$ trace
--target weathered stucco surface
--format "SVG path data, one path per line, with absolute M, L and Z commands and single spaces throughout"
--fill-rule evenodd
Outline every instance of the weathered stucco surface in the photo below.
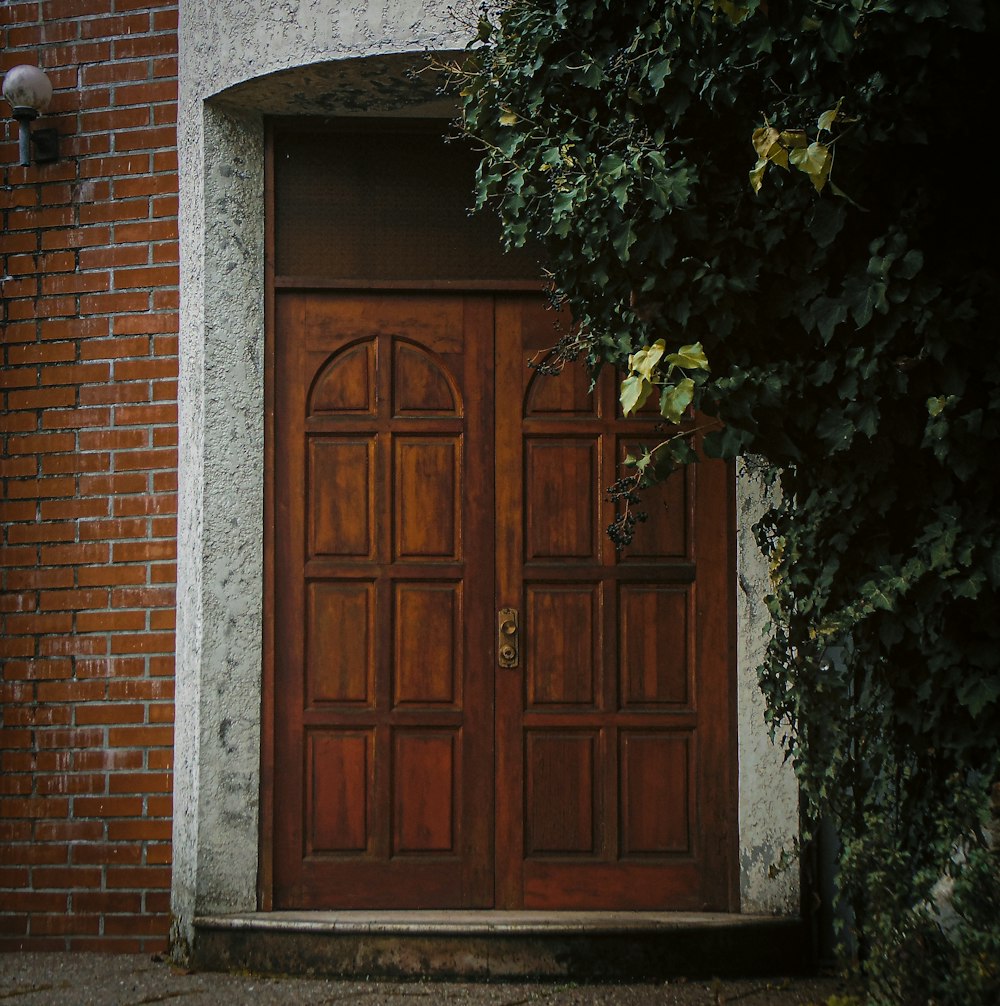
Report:
M 792 853 L 798 830 L 798 794 L 793 772 L 780 751 L 770 740 L 764 717 L 764 699 L 757 683 L 756 669 L 763 657 L 769 615 L 763 602 L 769 587 L 769 571 L 750 530 L 764 510 L 765 490 L 756 475 L 752 459 L 739 463 L 737 500 L 738 544 L 737 571 L 737 716 L 739 735 L 739 804 L 741 905 L 744 912 L 797 913 L 799 885 L 797 864 L 775 874 L 774 870 L 783 851 Z
M 263 177 L 262 144 L 245 144 L 246 133 L 261 132 L 259 118 L 206 107 L 203 111 L 203 135 L 214 135 L 217 142 L 205 148 L 202 174 L 185 193 L 184 246 L 191 252 L 184 264 L 185 303 L 181 345 L 181 470 L 178 629 L 175 844 L 184 852 L 174 866 L 174 917 L 188 919 L 201 904 L 254 903 L 258 821 L 262 554 L 263 330 L 263 222 L 259 206 Z
M 424 51 L 462 48 L 475 21 L 474 3 L 407 0 L 337 3 L 326 0 L 185 0 L 180 9 L 181 337 L 177 699 L 173 907 L 176 940 L 183 946 L 195 914 L 246 911 L 257 908 L 261 713 L 264 340 L 263 183 L 263 114 L 436 116 L 447 112 L 433 77 L 411 72 L 422 65 Z M 741 571 L 739 675 L 741 885 L 744 911 L 793 911 L 796 887 L 789 877 L 769 880 L 766 867 L 796 828 L 794 786 L 767 741 L 752 667 L 761 644 L 760 565 L 745 535 L 741 536 Z M 755 488 L 741 477 L 740 513 L 752 508 Z M 452 11 L 466 9 L 464 21 Z

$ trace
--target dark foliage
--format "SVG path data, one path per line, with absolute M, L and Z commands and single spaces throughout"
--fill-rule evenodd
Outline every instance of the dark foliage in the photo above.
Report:
M 944 921 L 927 905 L 940 876 L 957 874 L 967 899 L 990 885 L 962 886 L 969 864 L 996 885 L 996 857 L 983 830 L 1000 763 L 1000 356 L 998 352 L 997 187 L 989 173 L 997 14 L 982 0 L 702 0 L 514 0 L 481 24 L 467 64 L 455 66 L 464 102 L 464 129 L 484 145 L 478 199 L 497 206 L 511 245 L 537 239 L 545 248 L 555 293 L 581 327 L 556 349 L 559 359 L 621 366 L 659 392 L 667 419 L 687 405 L 724 422 L 706 445 L 716 455 L 756 454 L 765 458 L 773 503 L 755 531 L 773 569 L 772 636 L 760 678 L 773 730 L 783 737 L 813 816 L 832 814 L 843 840 L 842 893 L 854 909 L 859 949 L 873 996 L 890 1001 L 995 1002 L 999 991 L 995 952 L 1000 918 L 975 931 L 960 912 Z M 627 537 L 634 489 L 692 457 L 682 436 L 652 448 L 615 489 L 627 504 L 614 533 Z M 939 954 L 913 954 L 913 946 L 930 945 L 927 926 L 940 936 Z M 708 367 L 690 361 L 703 348 Z

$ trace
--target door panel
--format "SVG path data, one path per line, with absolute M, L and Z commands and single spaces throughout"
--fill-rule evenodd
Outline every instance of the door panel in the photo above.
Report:
M 279 293 L 276 301 L 275 540 L 275 908 L 468 907 L 588 909 L 734 908 L 734 793 L 730 695 L 732 502 L 727 467 L 706 462 L 676 475 L 643 502 L 651 514 L 628 551 L 618 555 L 604 531 L 614 512 L 604 493 L 626 451 L 659 436 L 655 411 L 627 421 L 618 416 L 613 373 L 604 373 L 593 394 L 582 366 L 553 379 L 527 368 L 527 361 L 556 340 L 552 315 L 536 296 Z M 517 666 L 497 667 L 497 610 L 508 606 L 519 612 Z

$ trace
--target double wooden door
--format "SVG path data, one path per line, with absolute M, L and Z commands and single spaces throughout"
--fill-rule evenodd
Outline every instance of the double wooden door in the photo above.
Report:
M 605 374 L 592 394 L 582 367 L 544 378 L 525 364 L 556 340 L 555 316 L 536 295 L 280 293 L 276 299 L 274 460 L 274 738 L 273 905 L 286 908 L 728 909 L 734 907 L 731 569 L 732 505 L 727 467 L 706 462 L 672 478 L 646 506 L 652 513 L 629 550 L 619 556 L 604 531 L 613 514 L 604 496 L 626 451 L 658 436 L 654 414 L 624 421 L 617 414 L 613 374 Z

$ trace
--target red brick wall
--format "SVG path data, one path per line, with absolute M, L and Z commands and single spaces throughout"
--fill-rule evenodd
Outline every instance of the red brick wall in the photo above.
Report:
M 3 535 L 0 573 L 0 948 L 154 950 L 165 945 L 169 902 L 176 484 L 177 267 L 176 100 L 176 0 L 46 0 L 0 4 L 0 70 L 31 61 L 46 69 L 57 91 L 45 121 L 61 134 L 61 161 L 52 165 L 17 167 L 16 126 L 6 117 L 0 126 L 0 275 L 3 367 L 0 391 L 0 521 Z

